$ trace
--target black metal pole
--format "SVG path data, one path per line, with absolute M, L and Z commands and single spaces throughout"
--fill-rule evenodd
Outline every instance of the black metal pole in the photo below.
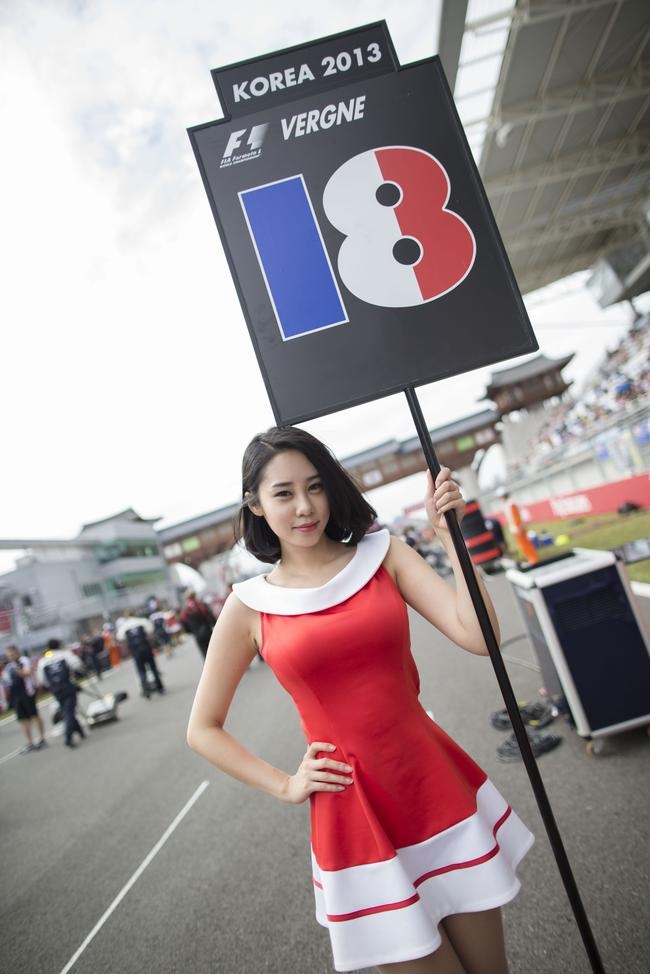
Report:
M 454 511 L 445 515 L 451 536 L 486 644 L 521 753 L 558 867 L 570 903 L 594 974 L 606 974 L 555 819 L 528 737 L 500 651 L 498 643 L 475 575 L 473 565 Z M 413 387 L 406 387 L 405 393 L 427 464 L 435 481 L 441 468 L 436 456 L 426 423 Z

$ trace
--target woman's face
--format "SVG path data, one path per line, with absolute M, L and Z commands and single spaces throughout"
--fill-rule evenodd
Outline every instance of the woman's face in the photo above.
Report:
M 301 547 L 312 547 L 321 539 L 330 516 L 329 502 L 318 471 L 304 454 L 296 450 L 289 450 L 276 454 L 265 466 L 258 490 L 258 501 L 249 507 L 253 514 L 264 517 L 272 531 L 276 534 L 282 546 L 289 544 Z

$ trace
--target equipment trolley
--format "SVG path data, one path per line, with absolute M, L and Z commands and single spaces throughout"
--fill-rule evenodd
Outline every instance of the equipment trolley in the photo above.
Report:
M 650 641 L 638 612 L 622 565 L 612 552 L 577 548 L 565 556 L 527 569 L 511 568 L 505 573 L 517 600 L 549 694 L 563 696 L 570 711 L 578 734 L 586 738 L 599 738 L 650 723 Z

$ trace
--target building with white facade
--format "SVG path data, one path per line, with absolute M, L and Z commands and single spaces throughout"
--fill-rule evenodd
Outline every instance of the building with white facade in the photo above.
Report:
M 177 594 L 154 527 L 155 519 L 143 519 L 131 508 L 115 515 L 84 526 L 76 538 L 63 540 L 29 539 L 1 539 L 0 547 L 6 549 L 24 549 L 26 554 L 17 561 L 15 570 L 0 576 L 0 653 L 9 643 L 16 643 L 22 651 L 43 648 L 51 636 L 70 642 L 121 615 L 128 609 L 141 610 L 150 596 L 172 604 L 177 602 Z

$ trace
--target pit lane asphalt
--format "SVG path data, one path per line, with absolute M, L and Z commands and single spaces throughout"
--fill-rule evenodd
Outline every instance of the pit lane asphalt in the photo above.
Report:
M 16 722 L 0 725 L 0 819 L 2 879 L 0 886 L 0 967 L 15 974 L 134 974 L 152 970 L 160 974 L 325 974 L 332 970 L 327 934 L 314 921 L 308 850 L 308 807 L 288 807 L 226 778 L 187 749 L 183 736 L 202 657 L 189 637 L 162 666 L 169 694 L 146 701 L 138 696 L 135 673 L 129 661 L 106 677 L 105 688 L 129 691 L 117 723 L 94 729 L 82 745 L 71 752 L 53 735 L 47 750 L 9 758 L 23 741 Z M 649 864 L 650 742 L 643 728 L 615 737 L 610 756 L 589 757 L 582 740 L 560 719 L 546 729 L 563 737 L 562 745 L 539 759 L 540 769 L 608 974 L 648 974 L 650 945 L 646 920 Z M 490 662 L 459 651 L 416 617 L 412 623 L 414 651 L 422 677 L 422 700 L 438 721 L 483 766 L 536 836 L 536 844 L 521 865 L 522 893 L 505 911 L 511 974 L 587 974 L 591 970 L 522 764 L 500 764 L 495 749 L 505 735 L 489 726 L 489 713 L 503 706 Z M 230 715 L 229 729 L 262 757 L 288 770 L 296 767 L 305 747 L 291 702 L 264 665 L 247 672 Z M 537 700 L 540 677 L 527 639 L 516 639 L 503 649 L 517 698 Z M 505 642 L 524 632 L 517 608 L 504 576 L 489 579 Z M 103 923 L 70 967 L 70 961 L 103 917 Z M 650 625 L 650 599 L 638 603 Z

